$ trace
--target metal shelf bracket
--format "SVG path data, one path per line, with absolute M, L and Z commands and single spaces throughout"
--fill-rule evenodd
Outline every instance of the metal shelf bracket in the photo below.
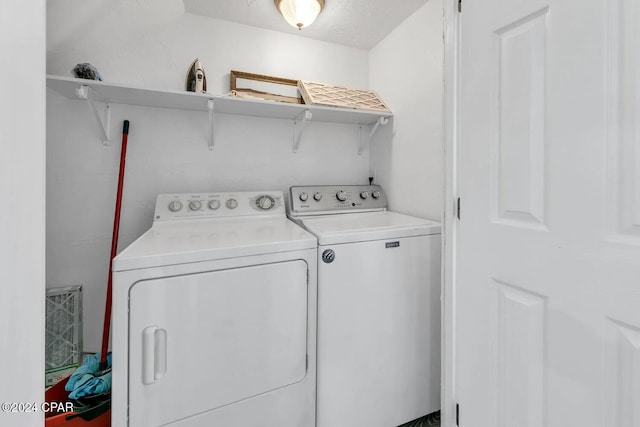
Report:
M 359 140 L 358 155 L 361 155 L 364 150 L 365 146 L 370 144 L 373 137 L 379 128 L 380 125 L 384 126 L 384 125 L 388 124 L 389 120 L 387 117 L 379 117 L 373 126 L 368 134 L 366 134 L 363 131 L 362 126 L 360 126 L 359 131 L 360 135 L 359 136 Z
M 213 151 L 214 147 L 215 137 L 215 120 L 214 99 L 209 99 L 208 102 L 207 106 L 209 114 L 210 133 L 209 144 L 209 151 Z
M 293 149 L 293 153 L 297 153 L 302 135 L 307 122 L 312 120 L 312 112 L 307 109 L 297 117 L 294 122 L 294 134 Z
M 105 108 L 104 119 L 100 117 L 100 115 L 96 108 L 93 89 L 86 85 L 82 85 L 76 89 L 76 94 L 79 99 L 83 99 L 87 101 L 93 114 L 103 145 L 107 146 L 109 145 L 110 111 L 110 107 L 109 103 L 105 103 Z

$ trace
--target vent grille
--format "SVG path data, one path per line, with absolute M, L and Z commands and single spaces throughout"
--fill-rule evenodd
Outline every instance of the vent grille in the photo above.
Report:
M 78 365 L 82 352 L 82 285 L 47 289 L 46 300 L 45 371 L 55 370 L 71 365 Z

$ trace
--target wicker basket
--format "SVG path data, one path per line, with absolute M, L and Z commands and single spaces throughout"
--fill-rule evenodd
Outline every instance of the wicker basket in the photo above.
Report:
M 376 93 L 370 90 L 348 88 L 348 87 L 305 81 L 298 81 L 298 87 L 306 104 L 313 105 L 322 105 L 347 108 L 359 109 L 382 112 L 390 112 L 390 110 Z

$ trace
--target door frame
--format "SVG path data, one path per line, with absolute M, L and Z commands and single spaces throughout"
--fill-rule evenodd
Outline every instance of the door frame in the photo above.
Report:
M 444 137 L 443 146 L 445 166 L 444 171 L 444 195 L 442 257 L 442 318 L 441 337 L 442 341 L 441 408 L 441 426 L 446 427 L 453 427 L 457 425 L 456 414 L 456 348 L 455 344 L 456 332 L 456 307 L 455 300 L 456 278 L 456 253 L 458 222 L 457 218 L 458 182 L 457 166 L 458 162 L 458 105 L 460 44 L 460 14 L 458 10 L 458 0 L 445 0 L 443 4 L 444 35 L 444 74 L 443 121 Z

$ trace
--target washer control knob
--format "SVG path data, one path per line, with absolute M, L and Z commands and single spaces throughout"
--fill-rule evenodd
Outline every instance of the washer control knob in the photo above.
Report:
M 208 204 L 209 209 L 213 210 L 217 210 L 220 206 L 220 204 L 219 200 L 210 200 Z
M 319 201 L 321 200 L 323 196 L 322 193 L 318 192 L 317 192 L 315 193 L 314 193 L 313 197 L 315 201 Z
M 301 192 L 299 196 L 300 201 L 305 202 L 308 200 L 308 194 L 304 192 Z
M 335 254 L 334 250 L 330 249 L 326 249 L 322 254 L 322 260 L 326 263 L 330 264 L 331 263 L 335 260 Z
M 345 191 L 341 190 L 340 190 L 336 193 L 336 197 L 339 201 L 343 202 L 347 200 L 347 195 Z
M 369 192 L 367 191 L 362 191 L 360 194 L 361 199 L 365 200 L 369 198 Z
M 231 198 L 226 201 L 226 207 L 230 209 L 235 209 L 238 205 L 237 199 Z
M 377 190 L 372 193 L 372 197 L 375 199 L 377 199 L 381 197 L 381 195 L 380 191 Z
M 256 200 L 256 204 L 259 209 L 263 210 L 267 210 L 271 209 L 274 205 L 275 203 L 274 199 L 270 197 L 265 195 L 260 197 Z
M 181 210 L 183 206 L 183 205 L 179 200 L 175 200 L 171 202 L 170 202 L 168 206 L 169 210 L 172 212 L 177 212 Z
M 189 209 L 192 211 L 196 211 L 201 209 L 202 205 L 201 201 L 195 200 L 193 200 L 189 202 Z

